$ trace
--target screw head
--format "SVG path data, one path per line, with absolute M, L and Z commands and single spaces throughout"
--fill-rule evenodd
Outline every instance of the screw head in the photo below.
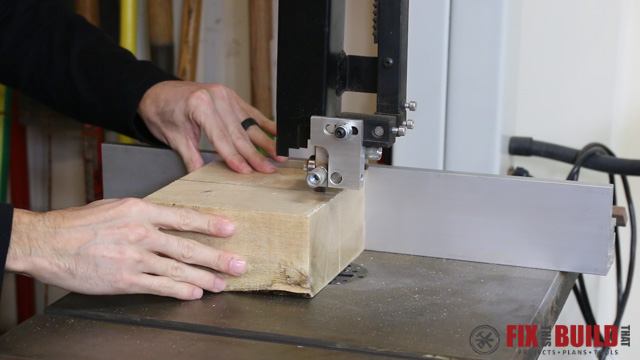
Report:
M 383 67 L 387 68 L 387 69 L 391 68 L 394 64 L 394 60 L 392 58 L 388 57 L 382 60 L 384 61 L 382 63 Z
M 307 177 L 307 181 L 309 184 L 310 185 L 315 186 L 319 186 L 321 183 L 321 177 L 317 174 L 313 173 L 309 173 Z
M 392 128 L 393 133 L 398 137 L 404 136 L 406 135 L 407 127 L 405 126 L 399 126 L 401 127 L 396 127 Z
M 306 177 L 307 184 L 311 187 L 315 188 L 321 186 L 326 180 L 327 176 L 327 172 L 325 168 L 321 167 L 317 167 L 308 173 Z
M 336 126 L 334 130 L 334 135 L 337 139 L 342 140 L 346 139 L 350 137 L 352 133 L 352 130 L 350 126 L 346 124 L 343 124 Z
M 406 110 L 412 111 L 416 111 L 417 109 L 417 102 L 415 101 L 410 101 L 406 103 L 405 104 L 404 106 Z
M 376 126 L 373 131 L 374 136 L 378 137 L 382 137 L 384 135 L 385 131 L 383 127 L 381 126 Z
M 332 183 L 336 184 L 340 184 L 341 183 L 343 179 L 342 175 L 338 172 L 333 172 L 330 178 Z
M 405 121 L 404 120 L 403 125 L 408 129 L 414 129 L 415 125 L 415 121 L 410 119 Z

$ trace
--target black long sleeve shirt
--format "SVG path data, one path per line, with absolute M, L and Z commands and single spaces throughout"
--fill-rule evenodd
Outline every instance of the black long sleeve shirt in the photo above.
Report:
M 118 46 L 101 31 L 90 24 L 83 18 L 60 6 L 59 1 L 41 0 L 0 0 L 0 83 L 19 90 L 53 109 L 82 122 L 99 126 L 148 142 L 158 143 L 137 114 L 137 107 L 145 92 L 152 86 L 163 81 L 177 78 L 160 70 L 147 61 L 139 61 L 128 51 Z M 10 239 L 13 211 L 10 204 L 0 204 L 0 289 Z

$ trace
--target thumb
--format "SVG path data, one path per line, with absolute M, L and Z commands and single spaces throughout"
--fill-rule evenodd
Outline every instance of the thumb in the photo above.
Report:
M 190 173 L 198 169 L 204 165 L 204 162 L 198 148 L 190 144 L 181 142 L 180 144 L 173 149 L 178 152 L 188 172 Z

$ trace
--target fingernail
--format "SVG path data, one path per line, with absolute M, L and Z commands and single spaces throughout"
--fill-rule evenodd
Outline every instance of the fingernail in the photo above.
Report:
M 245 173 L 251 173 L 253 171 L 251 167 L 245 162 L 244 161 L 241 165 L 242 171 Z
M 230 263 L 230 269 L 231 273 L 235 275 L 239 275 L 243 274 L 246 270 L 246 261 L 239 259 L 232 259 Z
M 264 165 L 266 170 L 272 172 L 276 170 L 275 166 L 268 160 L 266 158 L 263 162 Z
M 234 234 L 235 230 L 235 226 L 232 221 L 226 220 L 222 220 L 220 226 L 221 235 L 224 236 L 230 236 Z
M 200 299 L 203 295 L 203 289 L 196 287 L 193 291 L 193 299 Z
M 222 277 L 216 276 L 216 279 L 214 285 L 214 292 L 220 292 L 224 290 L 226 288 L 227 284 L 226 279 L 225 279 Z

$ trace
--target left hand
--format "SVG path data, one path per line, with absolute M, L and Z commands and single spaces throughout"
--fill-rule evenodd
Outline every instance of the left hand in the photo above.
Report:
M 159 229 L 167 229 L 194 232 L 220 237 L 231 237 L 236 230 L 231 221 L 222 217 L 186 209 L 161 206 L 138 199 L 110 199 L 97 201 L 82 207 L 39 213 L 15 209 L 6 264 L 6 270 L 27 274 L 47 284 L 51 284 L 72 291 L 88 294 L 121 294 L 146 293 L 173 297 L 185 300 L 200 299 L 204 290 L 219 292 L 226 288 L 227 280 L 215 271 L 240 276 L 246 271 L 246 262 L 241 256 L 207 246 L 196 241 L 163 233 Z M 214 271 L 207 271 L 198 267 L 206 267 Z
M 144 95 L 138 108 L 138 112 L 153 135 L 179 153 L 188 171 L 191 172 L 201 167 L 204 163 L 198 148 L 201 130 L 203 131 L 216 150 L 225 160 L 231 169 L 240 173 L 251 173 L 254 169 L 263 173 L 271 173 L 275 171 L 275 166 L 257 150 L 255 144 L 263 149 L 270 157 L 279 162 L 286 161 L 286 157 L 276 156 L 275 141 L 265 134 L 261 129 L 276 136 L 276 124 L 267 118 L 259 111 L 247 103 L 232 90 L 219 84 L 205 84 L 183 81 L 164 81 L 153 86 Z M 250 117 L 254 118 L 260 126 L 252 126 L 245 131 L 240 122 Z

